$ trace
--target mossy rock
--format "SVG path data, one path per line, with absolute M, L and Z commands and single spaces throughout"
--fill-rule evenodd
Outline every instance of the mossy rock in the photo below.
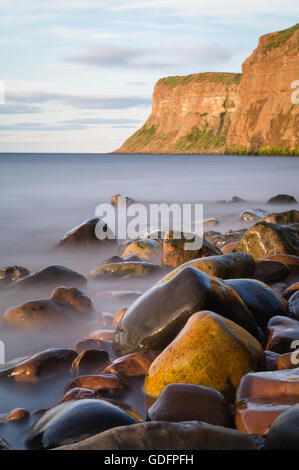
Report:
M 245 234 L 239 243 L 235 247 L 234 252 L 238 252 L 249 253 L 256 258 L 262 258 L 266 256 L 282 254 L 297 255 L 299 254 L 299 229 L 294 227 L 289 227 L 273 224 L 265 221 L 261 221 L 252 226 Z
M 147 262 L 127 262 L 126 261 L 119 263 L 114 263 L 106 264 L 90 272 L 88 277 L 95 280 L 104 278 L 109 277 L 115 278 L 134 277 L 145 277 L 154 273 L 159 272 L 160 268 L 159 266 L 153 263 Z
M 157 240 L 146 239 L 144 240 L 137 240 L 130 244 L 125 250 L 122 255 L 123 259 L 130 255 L 135 255 L 142 259 L 161 265 L 163 255 L 163 251 L 161 242 Z
M 234 400 L 236 390 L 242 377 L 250 371 L 258 371 L 264 366 L 265 360 L 263 348 L 259 342 L 245 330 L 233 322 L 221 316 L 209 311 L 204 311 L 193 314 L 175 340 L 153 361 L 145 380 L 145 391 L 148 396 L 156 398 L 169 383 L 188 383 L 206 386 L 214 389 L 222 393 L 224 397 L 231 401 Z
M 299 211 L 295 210 L 289 210 L 289 211 L 274 213 L 270 214 L 262 219 L 264 220 L 271 223 L 281 225 L 288 225 L 295 224 L 299 223 Z

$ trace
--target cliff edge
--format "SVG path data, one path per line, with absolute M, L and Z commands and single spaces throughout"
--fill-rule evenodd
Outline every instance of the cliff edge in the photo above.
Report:
M 265 35 L 260 38 L 258 46 L 251 56 L 244 62 L 242 74 L 224 73 L 206 73 L 164 78 L 158 81 L 154 90 L 152 112 L 144 126 L 129 138 L 115 153 L 188 153 L 205 154 L 209 153 L 274 154 L 299 154 L 299 104 L 293 103 L 291 97 L 294 92 L 290 85 L 299 78 L 299 24 L 286 30 Z

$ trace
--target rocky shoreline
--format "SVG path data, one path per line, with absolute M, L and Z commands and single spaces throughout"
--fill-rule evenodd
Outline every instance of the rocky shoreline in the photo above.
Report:
M 172 232 L 149 234 L 133 241 L 99 240 L 94 233 L 99 218 L 87 220 L 67 233 L 54 249 L 75 253 L 93 249 L 95 261 L 99 250 L 111 257 L 85 275 L 60 265 L 50 265 L 32 273 L 27 266 L 9 266 L 0 268 L 0 294 L 7 306 L 2 317 L 2 327 L 10 333 L 12 339 L 28 335 L 34 340 L 46 334 L 53 337 L 74 327 L 76 341 L 71 348 L 67 343 L 42 350 L 21 358 L 15 358 L 0 367 L 0 389 L 4 395 L 17 391 L 31 396 L 31 406 L 26 409 L 16 399 L 11 411 L 0 414 L 0 450 L 18 449 L 109 450 L 147 449 L 154 450 L 286 450 L 299 448 L 299 369 L 296 351 L 299 343 L 299 214 L 297 201 L 293 196 L 279 195 L 269 200 L 269 211 L 258 209 L 246 210 L 240 214 L 240 222 L 247 222 L 250 227 L 223 233 L 214 230 L 220 222 L 215 218 L 205 219 L 204 226 L 206 230 L 201 248 L 188 251 L 184 249 L 185 238 L 175 239 Z M 45 390 L 55 387 L 57 400 L 50 405 Z M 104 300 L 112 306 L 108 312 L 98 308 Z M 235 197 L 230 201 L 218 201 L 223 204 L 235 204 L 241 201 Z M 294 209 L 286 210 L 284 204 L 291 204 Z M 117 206 L 117 195 L 112 198 L 112 203 Z M 15 306 L 15 298 L 23 300 Z

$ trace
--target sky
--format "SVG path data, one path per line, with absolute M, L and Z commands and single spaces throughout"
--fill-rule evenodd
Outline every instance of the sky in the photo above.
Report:
M 252 0 L 248 2 L 237 0 L 27 0 L 0 0 L 0 152 L 38 152 L 103 153 L 115 150 L 142 125 L 150 113 L 153 88 L 158 79 L 167 76 L 213 71 L 226 72 L 240 72 L 242 63 L 257 46 L 258 38 L 263 34 L 287 28 L 298 22 L 298 0 Z

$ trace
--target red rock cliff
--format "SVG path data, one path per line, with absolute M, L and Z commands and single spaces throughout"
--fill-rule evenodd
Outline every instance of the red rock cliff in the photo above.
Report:
M 278 33 L 273 33 L 262 37 L 257 48 L 243 66 L 243 74 L 213 73 L 197 74 L 181 77 L 170 77 L 159 80 L 154 89 L 152 113 L 142 128 L 129 138 L 117 152 L 122 153 L 208 153 L 243 152 L 266 153 L 275 150 L 287 153 L 298 148 L 299 122 L 299 105 L 292 103 L 291 96 L 294 91 L 291 87 L 292 82 L 299 79 L 298 53 L 299 49 L 299 24 L 292 28 Z

